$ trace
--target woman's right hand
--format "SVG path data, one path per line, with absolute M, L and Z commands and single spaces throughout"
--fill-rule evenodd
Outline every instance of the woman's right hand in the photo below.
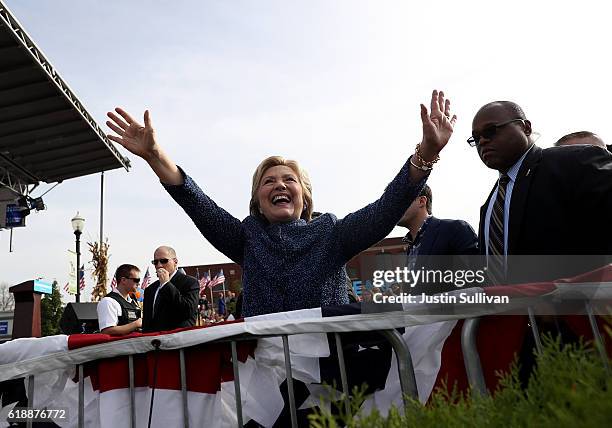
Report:
M 148 109 L 144 114 L 144 126 L 133 119 L 127 112 L 120 108 L 116 108 L 115 111 L 118 115 L 112 112 L 106 113 L 111 120 L 105 123 L 117 134 L 117 136 L 109 134 L 108 138 L 124 147 L 131 153 L 144 159 L 150 166 L 162 182 L 171 185 L 179 185 L 183 183 L 183 177 L 176 165 L 163 151 L 158 144 L 157 144 Z
M 425 160 L 433 160 L 446 145 L 451 137 L 457 117 L 454 113 L 451 117 L 450 106 L 450 100 L 446 98 L 443 91 L 433 90 L 431 98 L 431 110 L 428 115 L 427 108 L 421 103 L 421 116 L 423 128 L 423 137 L 421 145 L 421 151 Z
M 109 139 L 121 145 L 133 154 L 140 157 L 149 162 L 155 157 L 159 155 L 159 146 L 156 141 L 155 136 L 155 131 L 152 126 L 149 112 L 147 109 L 144 114 L 144 127 L 131 117 L 127 112 L 120 108 L 116 108 L 115 111 L 118 115 L 113 112 L 108 112 L 107 115 L 111 120 L 105 123 L 118 135 L 116 136 L 111 134 L 107 135 Z

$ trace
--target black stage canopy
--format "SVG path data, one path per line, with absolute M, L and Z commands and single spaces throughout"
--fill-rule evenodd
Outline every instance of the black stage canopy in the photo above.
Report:
M 17 196 L 24 195 L 41 182 L 50 183 L 122 167 L 128 170 L 130 161 L 121 155 L 64 81 L 0 0 L 0 191 L 4 188 Z

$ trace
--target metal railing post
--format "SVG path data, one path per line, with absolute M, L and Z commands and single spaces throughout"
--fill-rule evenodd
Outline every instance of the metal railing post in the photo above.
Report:
M 338 333 L 334 333 L 340 372 L 342 387 L 345 410 L 347 417 L 351 414 L 350 397 L 350 392 L 348 386 L 348 381 L 347 376 L 344 356 L 340 334 Z
M 469 384 L 474 394 L 483 396 L 488 394 L 479 355 L 477 350 L 476 339 L 480 318 L 471 318 L 464 321 L 461 333 L 461 344 L 466 372 Z
M 133 356 L 131 353 L 128 357 L 129 384 L 130 402 L 130 428 L 136 428 L 135 403 L 135 388 L 134 369 L 134 365 Z
M 34 389 L 35 391 L 34 385 L 35 379 L 34 375 L 30 375 L 27 377 L 28 381 L 28 408 L 34 409 Z M 28 428 L 32 428 L 34 422 L 30 419 L 27 420 L 26 427 Z
M 591 328 L 594 338 L 595 344 L 607 374 L 610 375 L 610 370 L 608 358 L 602 337 L 601 336 L 593 311 L 591 303 L 587 300 L 585 303 L 585 307 Z
M 536 347 L 537 354 L 542 354 L 543 350 L 543 347 L 539 333 L 539 331 L 532 306 L 527 308 L 529 320 Z
M 403 340 L 402 335 L 396 330 L 382 330 L 381 333 L 390 343 L 395 351 L 400 381 L 400 385 L 402 392 L 402 398 L 406 407 L 408 404 L 406 396 L 409 395 L 414 399 L 418 399 L 418 389 L 410 352 Z
M 296 407 L 293 384 L 291 362 L 288 341 L 288 335 L 284 334 L 282 337 L 284 353 L 287 382 L 289 405 L 290 405 L 291 423 L 292 428 L 298 428 L 297 421 L 297 414 Z
M 232 366 L 233 366 L 234 381 L 235 397 L 236 404 L 237 422 L 238 428 L 243 428 L 243 421 L 242 406 L 240 384 L 239 371 L 237 351 L 237 346 L 236 341 L 231 341 Z
M 179 349 L 180 376 L 181 386 L 182 403 L 183 417 L 183 424 L 185 428 L 189 428 L 189 421 L 188 400 L 187 387 L 186 372 L 185 359 L 184 348 Z
M 84 428 L 84 371 L 83 364 L 78 364 L 78 375 L 79 379 L 78 388 L 78 428 Z

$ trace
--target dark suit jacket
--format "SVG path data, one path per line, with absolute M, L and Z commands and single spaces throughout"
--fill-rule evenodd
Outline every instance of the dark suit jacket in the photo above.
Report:
M 461 256 L 473 256 L 479 254 L 478 247 L 478 239 L 472 227 L 466 222 L 462 220 L 440 219 L 432 216 L 419 243 L 418 253 L 414 268 L 416 270 L 423 268 L 431 270 L 446 270 L 471 269 L 471 262 L 475 259 Z M 417 285 L 409 291 L 414 294 L 422 293 L 433 294 L 451 290 L 456 287 L 452 284 L 436 284 L 429 283 Z
M 554 147 L 545 149 L 534 146 L 523 161 L 513 189 L 509 215 L 508 236 L 508 282 L 523 282 L 572 276 L 604 263 L 604 257 L 575 257 L 575 255 L 612 255 L 612 155 L 601 147 L 585 146 Z M 481 253 L 485 255 L 484 222 L 487 208 L 495 186 L 485 204 L 481 207 L 479 233 L 479 245 Z M 555 257 L 533 257 L 533 255 L 550 255 Z M 530 257 L 515 257 L 515 255 L 530 255 Z
M 159 286 L 159 280 L 155 282 L 145 289 L 143 307 L 143 331 L 148 332 L 155 331 L 172 330 L 177 328 L 194 326 L 196 322 L 197 312 L 197 307 L 199 299 L 199 285 L 196 278 L 177 272 L 172 278 L 170 282 L 164 285 L 161 289 L 155 303 L 155 308 L 153 308 L 153 303 L 156 291 Z
M 469 255 L 478 254 L 478 239 L 472 227 L 466 222 L 462 220 L 440 219 L 432 216 L 429 221 L 427 228 L 420 242 L 419 251 L 419 255 Z

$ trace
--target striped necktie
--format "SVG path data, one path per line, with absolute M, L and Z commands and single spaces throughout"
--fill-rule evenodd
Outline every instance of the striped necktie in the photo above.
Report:
M 491 213 L 489 224 L 488 259 L 488 274 L 492 285 L 504 283 L 506 278 L 505 270 L 504 233 L 504 213 L 506 190 L 510 179 L 508 175 L 502 174 L 499 179 L 497 195 Z

